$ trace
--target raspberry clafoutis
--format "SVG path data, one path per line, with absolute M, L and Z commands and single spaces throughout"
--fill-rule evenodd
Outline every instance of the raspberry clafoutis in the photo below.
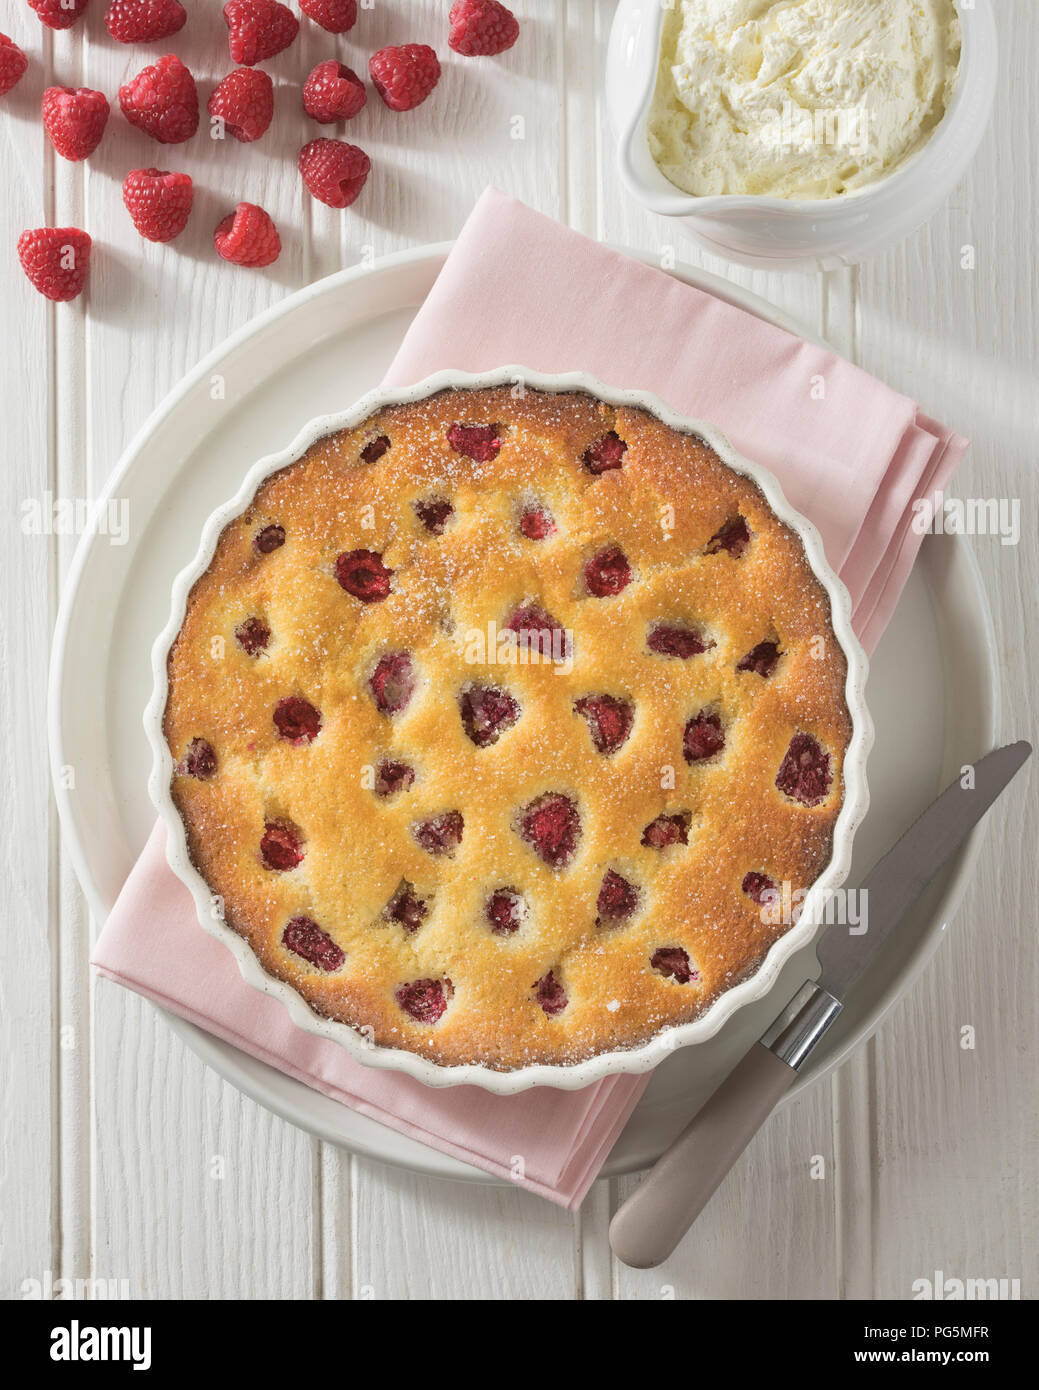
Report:
M 778 517 L 758 484 L 726 464 L 709 444 L 637 405 L 613 405 L 586 391 L 499 387 L 450 388 L 379 408 L 356 425 L 326 435 L 262 482 L 243 511 L 224 525 L 166 657 L 164 733 L 173 768 L 170 790 L 193 865 L 269 978 L 285 983 L 320 1018 L 351 1026 L 380 1048 L 404 1049 L 442 1066 L 466 1064 L 507 1072 L 537 1063 L 557 1067 L 638 1046 L 663 1030 L 699 1018 L 722 995 L 755 972 L 791 920 L 766 909 L 782 886 L 801 894 L 826 870 L 845 793 L 844 761 L 854 727 L 846 699 L 848 659 L 834 632 L 830 598 L 794 529 Z

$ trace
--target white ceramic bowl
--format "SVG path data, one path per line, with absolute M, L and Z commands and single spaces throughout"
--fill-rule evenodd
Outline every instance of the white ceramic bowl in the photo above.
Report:
M 773 474 L 738 455 L 724 436 L 713 427 L 681 417 L 656 398 L 640 391 L 618 391 L 585 374 L 544 375 L 515 365 L 476 375 L 452 371 L 441 372 L 405 390 L 370 392 L 347 411 L 310 421 L 287 448 L 254 464 L 235 497 L 212 514 L 204 526 L 197 556 L 174 580 L 170 618 L 152 648 L 153 692 L 143 719 L 154 759 L 148 789 L 166 829 L 168 863 L 192 893 L 201 925 L 233 952 L 245 982 L 284 1003 L 297 1027 L 340 1044 L 361 1063 L 405 1073 L 430 1086 L 475 1084 L 498 1094 L 513 1094 L 539 1084 L 574 1090 L 612 1074 L 646 1072 L 676 1049 L 711 1038 L 736 1009 L 766 994 L 789 956 L 812 941 L 820 921 L 823 895 L 841 885 L 850 867 L 853 836 L 869 805 L 865 766 L 874 731 L 864 700 L 868 661 L 851 628 L 849 594 L 826 560 L 821 539 L 815 527 L 790 506 Z M 775 514 L 798 534 L 812 569 L 829 594 L 834 632 L 848 659 L 846 698 L 853 728 L 844 763 L 845 798 L 835 826 L 831 862 L 806 896 L 798 923 L 775 942 L 757 973 L 721 996 L 699 1019 L 669 1028 L 635 1048 L 607 1053 L 569 1066 L 537 1065 L 500 1073 L 479 1065 L 443 1066 L 406 1050 L 375 1045 L 350 1026 L 318 1016 L 292 988 L 265 973 L 247 942 L 213 914 L 211 891 L 190 859 L 184 825 L 169 793 L 174 764 L 162 730 L 167 694 L 167 654 L 183 622 L 190 589 L 210 564 L 223 527 L 245 510 L 265 478 L 294 461 L 321 436 L 355 426 L 382 406 L 413 401 L 449 388 L 479 388 L 511 385 L 520 380 L 537 391 L 584 391 L 614 405 L 646 408 L 671 428 L 700 435 L 728 465 L 759 485 Z
M 925 145 L 891 175 L 873 187 L 837 198 L 804 201 L 749 195 L 690 196 L 675 187 L 658 168 L 649 150 L 647 124 L 658 71 L 660 39 L 665 12 L 660 0 L 619 0 L 609 41 L 606 80 L 607 111 L 617 141 L 620 176 L 629 193 L 651 210 L 679 221 L 707 249 L 743 263 L 774 268 L 834 268 L 857 261 L 909 235 L 935 212 L 962 178 L 980 143 L 991 113 L 998 75 L 998 46 L 991 0 L 975 0 L 969 7 L 956 0 L 963 32 L 960 68 L 949 109 Z

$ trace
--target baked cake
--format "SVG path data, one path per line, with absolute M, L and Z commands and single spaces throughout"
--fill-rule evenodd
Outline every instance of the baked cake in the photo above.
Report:
M 643 409 L 612 407 L 589 395 L 503 389 L 455 390 L 380 410 L 357 427 L 329 435 L 263 483 L 245 512 L 225 527 L 169 654 L 165 734 L 174 762 L 172 790 L 195 866 L 268 973 L 294 988 L 317 1014 L 353 1026 L 378 1045 L 407 1049 L 444 1064 L 476 1063 L 497 1069 L 567 1063 L 637 1044 L 665 1027 L 694 1018 L 755 968 L 791 922 L 788 908 L 828 865 L 851 723 L 844 696 L 847 663 L 832 630 L 829 600 L 796 535 L 774 515 L 758 486 L 732 470 L 698 437 L 677 432 Z

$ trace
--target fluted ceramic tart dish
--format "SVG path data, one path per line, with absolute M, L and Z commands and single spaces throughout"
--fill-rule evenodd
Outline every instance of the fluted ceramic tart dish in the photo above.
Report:
M 736 455 L 721 434 L 640 393 L 615 391 L 585 376 L 546 377 L 514 367 L 477 377 L 445 372 L 405 391 L 372 393 L 343 415 L 312 421 L 288 449 L 256 464 L 236 497 L 208 520 L 196 560 L 176 580 L 169 624 L 154 646 L 155 690 L 145 718 L 155 757 L 150 792 L 167 826 L 169 863 L 192 891 L 202 924 L 231 948 L 248 983 L 282 1000 L 299 1027 L 341 1043 L 363 1062 L 405 1071 L 432 1085 L 472 1081 L 504 1094 L 536 1083 L 576 1087 L 613 1072 L 647 1070 L 675 1047 L 710 1037 L 738 1006 L 764 994 L 789 955 L 812 938 L 826 897 L 847 874 L 853 833 L 867 806 L 864 766 L 872 731 L 862 698 L 866 661 L 850 629 L 848 596 L 826 563 L 816 531 L 788 505 L 772 475 Z

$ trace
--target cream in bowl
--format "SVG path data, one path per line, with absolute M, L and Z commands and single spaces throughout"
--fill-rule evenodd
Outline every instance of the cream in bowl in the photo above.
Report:
M 925 145 L 949 108 L 959 69 L 962 30 L 952 0 L 705 0 L 676 0 L 662 28 L 659 69 L 646 131 L 652 157 L 668 181 L 693 196 L 745 194 L 800 200 L 837 198 L 870 188 L 885 179 Z
M 623 185 L 646 209 L 679 221 L 706 249 L 755 266 L 832 268 L 856 262 L 905 237 L 935 213 L 965 173 L 985 134 L 998 81 L 998 43 L 991 0 L 766 0 L 618 0 L 607 52 L 605 95 L 608 115 L 618 143 L 618 168 Z

